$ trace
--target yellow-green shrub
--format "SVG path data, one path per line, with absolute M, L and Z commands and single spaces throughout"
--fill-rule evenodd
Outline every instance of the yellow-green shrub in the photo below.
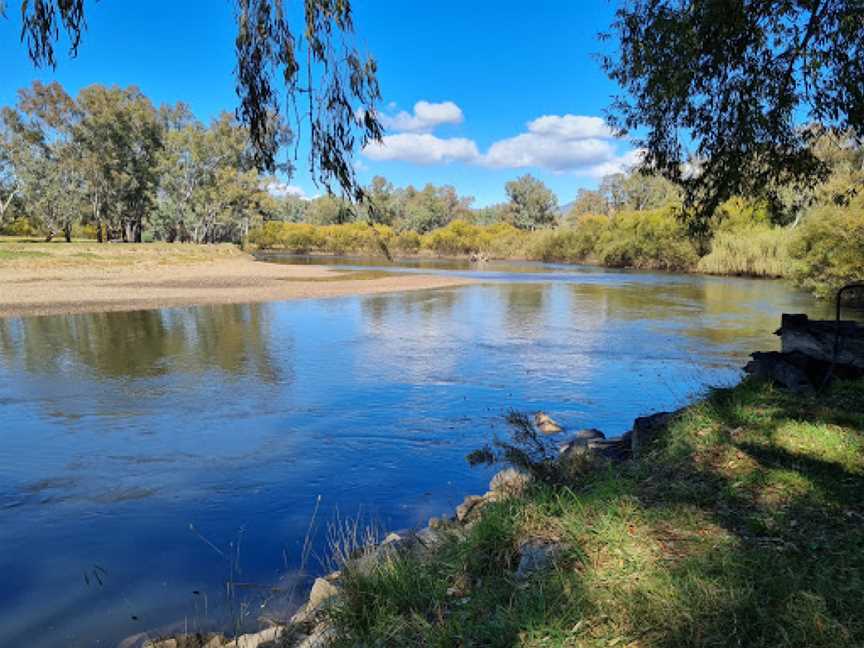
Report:
M 791 256 L 796 260 L 793 275 L 797 282 L 822 297 L 831 297 L 837 289 L 846 284 L 864 280 L 864 206 L 859 205 L 847 208 L 829 207 L 818 208 L 809 214 L 795 235 L 790 248 Z
M 25 218 L 18 218 L 4 226 L 0 232 L 5 235 L 14 236 L 32 237 L 39 234 L 38 230 L 32 227 L 31 223 Z
M 547 262 L 570 263 L 584 262 L 595 258 L 598 243 L 602 235 L 609 226 L 609 219 L 604 216 L 591 215 L 582 217 L 571 227 L 554 230 L 546 230 L 535 232 L 532 238 L 529 252 L 530 258 Z
M 302 253 L 320 249 L 322 242 L 318 227 L 308 224 L 288 223 L 276 221 L 269 221 L 250 233 L 250 242 L 263 249 L 283 249 L 291 252 Z
M 465 255 L 482 251 L 483 247 L 482 227 L 459 220 L 454 220 L 444 227 L 433 230 L 422 237 L 422 247 L 440 255 Z
M 422 242 L 419 234 L 412 230 L 405 230 L 397 234 L 393 243 L 393 246 L 395 251 L 407 254 L 414 254 L 419 251 Z
M 673 271 L 683 271 L 692 269 L 698 261 L 698 256 L 684 226 L 668 208 L 636 212 L 622 212 L 612 217 L 606 230 L 602 233 L 598 242 L 597 259 L 601 264 L 611 267 L 627 267 Z

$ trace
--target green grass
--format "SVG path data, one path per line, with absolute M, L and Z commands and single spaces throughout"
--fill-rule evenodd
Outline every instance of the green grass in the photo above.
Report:
M 569 487 L 536 486 L 524 497 L 490 504 L 464 538 L 454 534 L 435 554 L 392 556 L 373 569 L 344 571 L 345 593 L 330 612 L 341 646 L 658 646 L 864 646 L 864 386 L 864 382 L 838 384 L 821 396 L 794 396 L 751 380 L 734 388 L 716 391 L 684 412 L 637 462 L 595 471 Z M 512 576 L 521 540 L 538 536 L 563 543 L 566 548 L 553 568 L 521 584 Z

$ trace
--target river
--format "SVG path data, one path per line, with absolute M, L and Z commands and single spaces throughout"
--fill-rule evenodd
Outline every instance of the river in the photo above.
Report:
M 751 351 L 775 349 L 781 311 L 828 317 L 831 309 L 783 282 L 619 271 L 525 263 L 492 263 L 477 271 L 463 264 L 411 263 L 389 267 L 395 271 L 457 272 L 483 281 L 461 288 L 347 298 L 0 320 L 0 404 L 2 408 L 0 470 L 0 644 L 32 646 L 115 646 L 122 638 L 146 631 L 221 627 L 238 615 L 253 627 L 258 616 L 283 613 L 287 592 L 300 599 L 314 574 L 325 569 L 328 524 L 357 517 L 384 530 L 419 527 L 431 516 L 450 512 L 466 494 L 484 492 L 492 469 L 470 469 L 464 455 L 505 430 L 501 416 L 511 409 L 547 412 L 568 428 L 599 427 L 610 437 L 624 433 L 636 416 L 679 406 L 711 386 L 734 383 Z M 381 266 L 379 261 L 347 260 L 347 267 Z M 312 551 L 304 562 L 302 548 L 308 535 Z M 230 598 L 226 594 L 226 579 L 238 584 Z

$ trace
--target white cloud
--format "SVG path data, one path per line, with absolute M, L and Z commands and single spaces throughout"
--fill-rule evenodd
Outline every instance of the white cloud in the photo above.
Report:
M 414 104 L 413 113 L 402 111 L 394 115 L 379 114 L 379 119 L 384 127 L 389 131 L 402 132 L 427 132 L 442 124 L 459 124 L 465 119 L 461 108 L 452 101 L 437 103 L 421 100 Z
M 278 181 L 272 181 L 267 186 L 267 190 L 273 197 L 283 198 L 290 195 L 306 200 L 309 198 L 301 187 L 284 182 Z
M 607 141 L 599 139 L 588 139 L 572 140 L 533 133 L 525 133 L 493 143 L 483 158 L 482 162 L 488 166 L 510 168 L 535 167 L 558 172 L 569 171 L 592 166 L 608 161 L 615 156 L 615 147 Z
M 419 164 L 426 164 L 445 163 L 454 161 L 471 162 L 479 159 L 479 153 L 475 141 L 464 138 L 440 138 L 430 134 L 420 133 L 402 133 L 385 136 L 381 142 L 372 142 L 363 149 L 363 154 L 368 158 L 379 161 L 397 160 Z
M 612 174 L 629 172 L 639 166 L 643 161 L 645 153 L 645 149 L 633 149 L 621 155 L 617 156 L 611 160 L 598 164 L 587 169 L 585 175 L 597 178 Z
M 544 115 L 528 123 L 528 131 L 541 135 L 570 140 L 577 140 L 599 138 L 613 138 L 614 134 L 604 120 L 599 117 L 567 114 L 562 116 L 554 115 Z
M 527 132 L 493 143 L 481 161 L 488 166 L 503 168 L 535 167 L 558 172 L 574 171 L 583 172 L 597 166 L 610 163 L 616 158 L 616 148 L 613 143 L 614 135 L 602 118 L 567 114 L 563 115 L 545 115 L 527 123 Z
M 496 168 L 535 168 L 560 173 L 568 172 L 595 177 L 622 171 L 637 165 L 641 160 L 641 152 L 633 150 L 620 155 L 617 137 L 601 117 L 569 114 L 559 115 L 543 115 L 527 123 L 525 132 L 494 142 L 485 153 L 481 154 L 474 140 L 463 138 L 441 138 L 429 132 L 441 124 L 459 124 L 465 119 L 462 110 L 453 102 L 432 103 L 427 101 L 417 101 L 411 114 L 404 111 L 392 115 L 378 115 L 386 129 L 397 133 L 385 136 L 381 142 L 370 143 L 362 152 L 367 158 L 378 161 L 398 161 L 429 165 L 456 161 Z

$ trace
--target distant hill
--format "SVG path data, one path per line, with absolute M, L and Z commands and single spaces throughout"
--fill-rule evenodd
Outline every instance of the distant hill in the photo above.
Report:
M 575 200 L 559 206 L 558 212 L 561 216 L 566 215 L 575 204 Z

